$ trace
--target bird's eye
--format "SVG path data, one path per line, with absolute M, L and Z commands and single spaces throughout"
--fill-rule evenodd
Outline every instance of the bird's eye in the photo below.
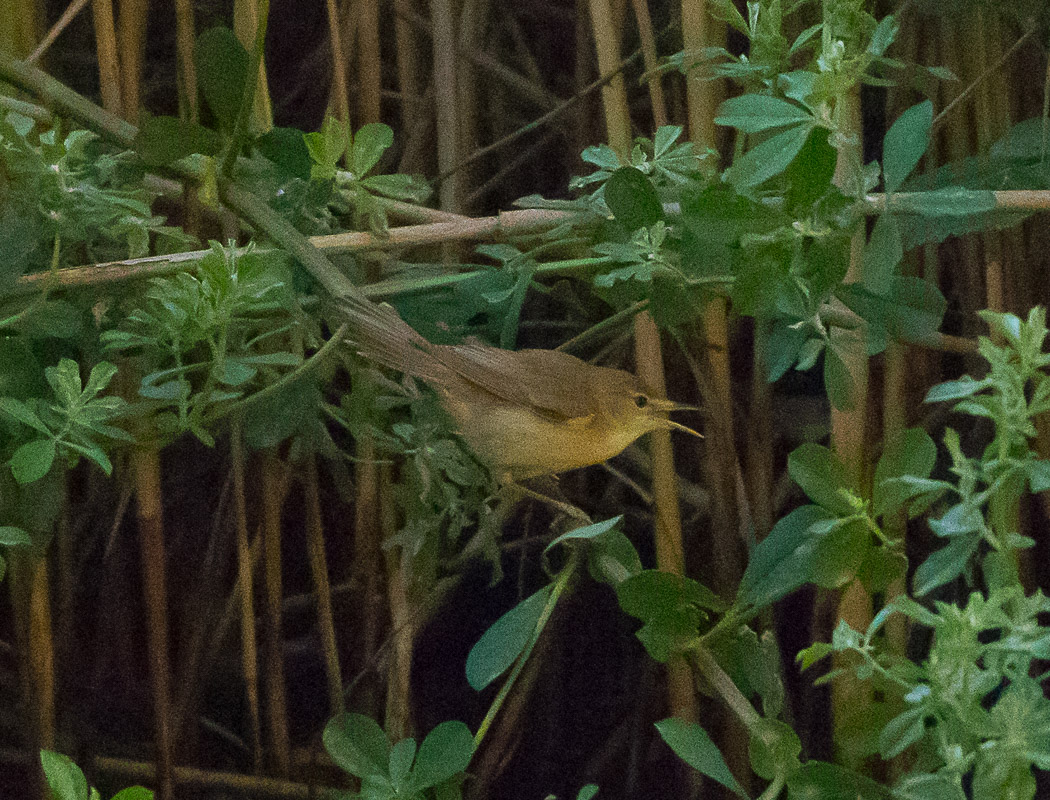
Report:
M 646 395 L 642 394 L 635 395 L 635 404 L 639 409 L 644 408 L 649 404 L 649 399 Z

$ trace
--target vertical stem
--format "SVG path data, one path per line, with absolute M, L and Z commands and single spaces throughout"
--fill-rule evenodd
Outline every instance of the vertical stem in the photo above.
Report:
M 653 118 L 654 130 L 668 124 L 667 108 L 661 81 L 661 76 L 656 70 L 659 65 L 658 56 L 648 5 L 648 0 L 631 0 L 638 28 L 645 68 L 649 75 L 648 82 Z
M 343 687 L 331 600 L 331 593 L 325 549 L 317 466 L 315 457 L 311 456 L 307 458 L 304 489 L 306 496 L 306 532 L 308 553 L 317 606 L 318 619 L 317 623 L 325 664 L 331 714 L 338 714 L 345 710 Z
M 759 541 L 771 530 L 776 509 L 773 505 L 774 477 L 773 449 L 769 444 L 774 441 L 772 420 L 773 416 L 773 398 L 772 387 L 767 378 L 767 365 L 764 358 L 765 342 L 768 332 L 760 321 L 756 321 L 754 337 L 751 390 L 751 399 L 748 416 L 747 451 L 747 461 L 749 500 L 756 536 Z
M 437 145 L 438 173 L 444 173 L 452 169 L 458 162 L 459 120 L 456 63 L 456 42 L 455 19 L 452 0 L 432 0 L 431 5 L 433 72 L 437 126 Z M 452 173 L 442 183 L 439 190 L 440 209 L 447 211 L 460 212 L 460 173 Z
M 459 115 L 459 153 L 470 153 L 477 149 L 478 111 L 478 85 L 474 65 L 464 58 L 459 63 L 456 87 Z M 460 52 L 473 52 L 483 50 L 482 34 L 484 11 L 482 0 L 463 0 L 458 31 L 458 47 Z M 466 188 L 476 184 L 474 164 L 461 171 L 460 180 L 459 211 L 464 212 L 469 211 L 465 202 Z
M 397 739 L 413 735 L 411 692 L 411 670 L 415 628 L 410 592 L 412 577 L 412 557 L 401 548 L 389 548 L 386 553 L 389 610 L 392 630 L 393 650 L 387 683 L 386 722 L 384 729 L 391 738 Z M 396 532 L 395 506 L 389 466 L 382 466 L 380 472 L 380 518 L 384 540 Z
M 326 0 L 330 41 L 332 52 L 332 75 L 333 79 L 331 92 L 335 116 L 344 126 L 346 130 L 350 131 L 349 93 L 347 83 L 348 69 L 342 35 L 340 19 L 335 0 Z
M 124 110 L 121 98 L 121 81 L 112 0 L 95 0 L 92 4 L 100 80 L 100 88 L 104 109 L 120 116 Z
M 394 22 L 397 57 L 398 80 L 401 98 L 401 119 L 402 129 L 398 138 L 403 141 L 420 111 L 418 106 L 422 90 L 418 78 L 419 67 L 418 62 L 418 43 L 417 38 L 411 26 L 404 17 L 400 10 L 411 11 L 410 0 L 394 0 L 395 12 Z
M 379 122 L 381 118 L 381 83 L 382 67 L 380 51 L 379 24 L 379 0 L 358 0 L 355 4 L 357 12 L 358 54 L 358 120 L 360 124 Z
M 231 426 L 231 453 L 234 488 L 234 499 L 237 563 L 237 583 L 239 587 L 241 615 L 241 652 L 246 696 L 251 727 L 253 766 L 256 773 L 262 771 L 262 735 L 260 713 L 259 682 L 255 622 L 253 569 L 249 540 L 247 506 L 245 483 L 245 463 L 241 423 L 235 420 Z
M 628 163 L 632 140 L 630 118 L 625 84 L 622 74 L 618 74 L 601 89 L 608 144 L 619 155 L 622 162 Z M 618 70 L 620 59 L 620 44 L 613 18 L 610 0 L 590 0 L 589 7 L 598 63 L 599 74 L 606 75 Z
M 124 117 L 133 123 L 137 122 L 140 103 L 140 90 L 149 0 L 122 0 L 120 7 L 118 35 L 120 47 L 121 87 L 123 93 Z
M 380 638 L 381 578 L 382 569 L 380 539 L 381 531 L 376 512 L 379 500 L 378 470 L 375 460 L 375 444 L 370 437 L 364 436 L 357 440 L 357 461 L 355 473 L 356 485 L 354 516 L 355 576 L 362 592 L 363 632 L 360 650 L 363 663 L 371 663 L 378 647 Z M 379 703 L 376 695 L 358 701 L 372 715 L 378 708 Z
M 266 638 L 265 659 L 268 726 L 272 756 L 277 774 L 281 777 L 287 777 L 290 769 L 290 746 L 287 725 L 283 655 L 281 602 L 282 589 L 281 538 L 281 508 L 283 500 L 283 466 L 273 452 L 267 452 L 263 459 L 262 469 L 263 509 L 263 528 L 262 535 L 266 605 L 265 612 Z
M 5 554 L 10 559 L 8 576 L 18 637 L 22 685 L 29 711 L 29 740 L 34 751 L 44 748 L 54 749 L 56 740 L 55 697 L 55 668 L 48 572 L 46 559 L 43 554 L 13 550 Z M 37 774 L 36 785 L 25 789 L 43 800 L 50 798 L 51 794 Z
M 852 380 L 849 411 L 831 410 L 831 446 L 845 465 L 851 480 L 856 486 L 863 486 L 865 474 L 865 432 L 867 413 L 868 362 L 862 332 L 833 329 L 830 335 L 830 346 L 835 348 L 845 365 Z M 831 685 L 835 745 L 846 764 L 857 766 L 856 755 L 848 746 L 850 724 L 863 717 L 871 703 L 870 686 L 845 671 Z M 835 179 L 841 186 L 851 171 L 859 169 L 861 164 L 861 126 L 859 86 L 855 86 L 848 93 L 837 98 L 836 117 L 839 132 L 848 143 L 839 150 Z M 859 581 L 855 580 L 840 594 L 837 619 L 844 620 L 855 629 L 864 631 L 872 617 L 872 600 Z M 852 239 L 846 282 L 860 282 L 862 275 L 862 254 L 864 243 L 864 231 L 861 226 Z
M 159 451 L 155 449 L 143 449 L 132 453 L 132 467 L 135 481 L 144 593 L 146 604 L 148 648 L 154 701 L 156 748 L 157 752 L 157 797 L 161 800 L 174 799 L 173 766 L 173 741 L 171 723 L 171 707 L 169 643 L 165 571 L 166 567 Z

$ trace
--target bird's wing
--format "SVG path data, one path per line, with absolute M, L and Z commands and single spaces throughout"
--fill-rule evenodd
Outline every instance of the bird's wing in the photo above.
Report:
M 568 419 L 588 416 L 596 412 L 584 371 L 594 368 L 575 357 L 558 351 L 538 350 L 508 351 L 473 342 L 460 345 L 434 347 L 434 354 L 459 375 L 496 396 L 556 418 Z

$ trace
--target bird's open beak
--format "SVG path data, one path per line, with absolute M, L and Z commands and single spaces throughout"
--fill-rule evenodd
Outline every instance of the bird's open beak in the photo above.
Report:
M 657 399 L 650 399 L 650 407 L 655 411 L 661 412 L 666 414 L 673 411 L 700 411 L 698 407 L 667 400 Z M 704 438 L 702 434 L 686 426 L 664 417 L 662 421 L 666 427 L 679 430 L 701 438 Z

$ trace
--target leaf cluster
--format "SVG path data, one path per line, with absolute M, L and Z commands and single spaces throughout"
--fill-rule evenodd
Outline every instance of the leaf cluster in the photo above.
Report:
M 196 274 L 185 272 L 151 281 L 143 302 L 129 313 L 119 327 L 103 332 L 101 339 L 107 351 L 138 355 L 143 373 L 138 394 L 148 402 L 158 434 L 166 437 L 189 430 L 209 446 L 214 440 L 206 425 L 233 402 L 245 397 L 252 384 L 270 385 L 288 369 L 302 363 L 302 354 L 287 349 L 285 334 L 301 331 L 287 258 L 278 253 L 259 253 L 250 247 L 243 251 L 212 243 L 211 252 L 200 261 Z

